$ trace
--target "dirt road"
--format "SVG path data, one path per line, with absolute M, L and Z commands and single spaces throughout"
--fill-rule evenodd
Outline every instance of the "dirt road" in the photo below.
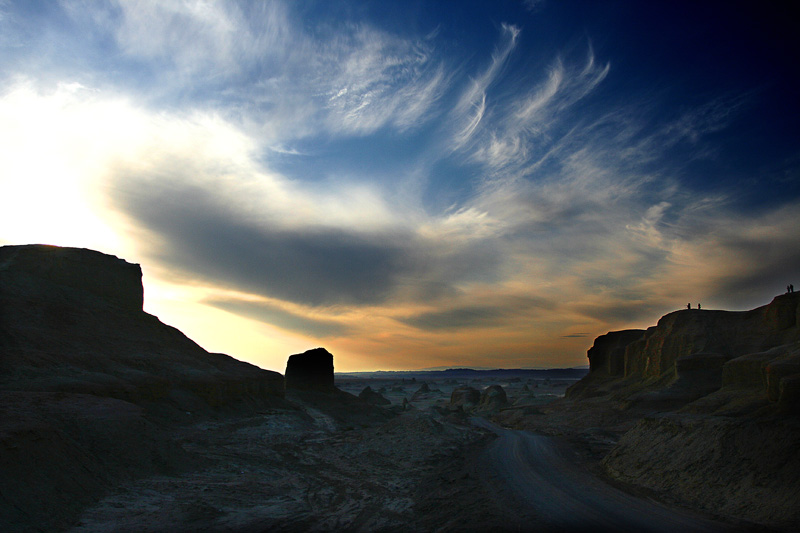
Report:
M 731 530 L 727 526 L 684 511 L 667 507 L 655 502 L 633 496 L 608 485 L 575 464 L 562 453 L 553 438 L 527 432 L 504 429 L 483 418 L 474 417 L 470 420 L 475 425 L 494 432 L 499 437 L 485 450 L 482 460 L 493 485 L 499 488 L 526 516 L 520 518 L 519 528 L 528 529 L 563 531 L 587 530 L 596 531 L 685 532 L 713 532 Z

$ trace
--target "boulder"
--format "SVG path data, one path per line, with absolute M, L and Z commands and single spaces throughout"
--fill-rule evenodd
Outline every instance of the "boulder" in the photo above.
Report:
M 333 355 L 325 349 L 320 347 L 298 354 L 291 355 L 288 360 L 285 375 L 285 383 L 286 389 L 307 390 L 313 390 L 321 392 L 331 392 L 335 390 L 334 379 Z
M 456 408 L 461 408 L 465 410 L 473 409 L 480 403 L 481 397 L 480 391 L 472 387 L 465 386 L 454 389 L 451 394 L 450 406 Z
M 509 405 L 505 390 L 499 385 L 491 385 L 485 389 L 481 394 L 479 405 L 479 410 L 498 410 Z

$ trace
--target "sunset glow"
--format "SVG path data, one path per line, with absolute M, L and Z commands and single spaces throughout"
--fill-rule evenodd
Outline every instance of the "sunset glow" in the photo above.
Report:
M 5 2 L 0 10 L 0 244 L 41 243 L 92 248 L 143 265 L 146 309 L 210 350 L 282 372 L 288 355 L 321 345 L 336 355 L 337 371 L 408 369 L 448 366 L 507 367 L 568 367 L 586 364 L 586 351 L 595 337 L 613 329 L 651 326 L 664 313 L 701 301 L 704 308 L 747 309 L 767 302 L 800 276 L 800 102 L 797 98 L 796 47 L 778 13 L 715 13 L 708 5 L 652 8 L 650 3 L 542 2 L 344 2 Z

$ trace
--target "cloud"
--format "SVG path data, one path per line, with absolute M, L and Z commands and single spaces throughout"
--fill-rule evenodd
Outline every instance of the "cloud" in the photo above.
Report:
M 230 312 L 239 315 L 292 331 L 318 338 L 339 337 L 349 333 L 350 329 L 347 325 L 333 320 L 312 318 L 307 313 L 301 314 L 286 310 L 277 305 L 262 301 L 255 301 L 227 298 L 206 299 L 204 303 Z
M 453 309 L 425 313 L 401 319 L 401 322 L 422 330 L 442 330 L 489 327 L 496 325 L 506 317 L 507 312 L 496 307 L 470 306 Z
M 554 54 L 545 69 L 516 69 L 522 34 L 518 26 L 502 24 L 488 62 L 472 72 L 455 67 L 438 35 L 400 35 L 358 20 L 303 21 L 295 3 L 141 2 L 96 5 L 65 3 L 66 11 L 91 39 L 58 40 L 61 56 L 77 58 L 50 83 L 31 71 L 8 70 L 0 100 L 0 239 L 9 242 L 51 241 L 99 248 L 142 263 L 167 281 L 210 290 L 236 289 L 241 297 L 203 295 L 201 303 L 313 337 L 364 354 L 391 353 L 397 362 L 424 356 L 443 361 L 496 353 L 518 360 L 583 354 L 582 339 L 614 328 L 651 325 L 660 314 L 701 300 L 704 307 L 757 305 L 799 278 L 796 236 L 798 202 L 787 198 L 783 208 L 741 213 L 724 189 L 701 193 L 686 185 L 692 158 L 714 153 L 713 136 L 728 128 L 749 103 L 750 95 L 713 95 L 698 105 L 666 108 L 656 97 L 603 92 L 612 64 L 588 46 L 581 54 Z M 338 153 L 336 170 L 320 154 L 356 144 L 361 154 Z M 390 144 L 404 159 L 388 171 L 382 148 Z M 88 50 L 101 41 L 110 49 Z M 678 147 L 692 157 L 675 157 Z
M 162 243 L 147 250 L 160 260 L 186 273 L 209 281 L 266 296 L 309 305 L 346 304 L 366 304 L 384 301 L 395 288 L 396 278 L 410 268 L 406 261 L 410 251 L 401 235 L 361 235 L 356 232 L 324 227 L 290 227 L 250 221 L 230 207 L 217 202 L 213 192 L 188 185 L 172 183 L 164 187 L 142 190 L 143 184 L 126 175 L 125 182 L 136 185 L 117 197 L 118 207 L 143 227 L 148 229 Z
M 450 77 L 435 56 L 430 36 L 401 37 L 363 23 L 311 21 L 303 17 L 297 4 L 278 1 L 247 3 L 209 2 L 162 2 L 143 0 L 94 7 L 89 10 L 68 4 L 70 18 L 88 31 L 103 31 L 118 47 L 121 68 L 136 76 L 138 90 L 159 105 L 169 107 L 191 103 L 207 108 L 212 107 L 229 119 L 241 122 L 277 144 L 320 134 L 362 136 L 388 126 L 402 131 L 413 129 L 435 117 L 434 105 L 446 90 Z
M 590 46 L 583 65 L 568 65 L 558 56 L 548 70 L 546 78 L 533 88 L 521 91 L 522 96 L 499 101 L 492 110 L 494 120 L 484 126 L 482 136 L 475 140 L 475 148 L 471 155 L 471 160 L 486 166 L 493 177 L 500 171 L 507 173 L 518 173 L 550 155 L 549 149 L 560 135 L 555 133 L 571 122 L 572 126 L 566 126 L 568 131 L 577 122 L 572 112 L 577 103 L 594 91 L 606 77 L 610 69 L 610 64 L 598 65 Z
M 457 304 L 453 305 L 441 304 L 439 309 L 396 318 L 400 322 L 418 329 L 431 332 L 461 330 L 467 329 L 472 330 L 502 326 L 520 319 L 531 320 L 530 312 L 539 313 L 543 311 L 551 311 L 555 306 L 553 302 L 538 297 L 498 294 L 484 295 L 478 298 L 479 290 L 458 300 L 462 301 L 474 299 L 488 301 L 482 304 Z
M 488 66 L 480 75 L 472 79 L 454 107 L 451 114 L 451 119 L 456 128 L 452 135 L 450 150 L 455 151 L 465 147 L 478 129 L 486 111 L 487 99 L 487 91 L 502 72 L 503 66 L 515 47 L 521 30 L 514 25 L 502 24 L 501 44 L 495 48 Z

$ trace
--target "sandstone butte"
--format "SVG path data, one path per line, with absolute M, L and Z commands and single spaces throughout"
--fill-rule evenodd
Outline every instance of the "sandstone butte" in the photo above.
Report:
M 575 431 L 605 443 L 602 456 L 604 473 L 622 483 L 654 491 L 683 504 L 722 516 L 731 517 L 786 530 L 797 530 L 800 525 L 800 367 L 800 293 L 787 293 L 756 309 L 739 312 L 689 309 L 668 313 L 649 329 L 611 332 L 597 338 L 588 352 L 591 372 L 568 390 L 565 398 L 544 409 L 551 423 L 557 416 Z M 536 430 L 535 417 L 516 421 L 519 426 Z
M 167 428 L 195 420 L 199 414 L 252 411 L 284 400 L 283 376 L 217 353 L 209 353 L 172 326 L 143 311 L 142 271 L 138 265 L 91 250 L 34 245 L 0 247 L 0 485 L 0 524 L 22 524 L 31 516 L 41 517 L 40 528 L 61 523 L 110 487 L 122 481 L 152 474 L 168 474 L 193 459 L 166 437 Z
M 669 313 L 647 330 L 629 330 L 610 332 L 597 338 L 587 354 L 590 364 L 590 374 L 567 392 L 569 398 L 608 395 L 633 400 L 672 401 L 677 404 L 684 404 L 725 387 L 729 389 L 739 388 L 742 395 L 761 397 L 770 401 L 776 411 L 797 415 L 800 404 L 800 293 L 787 293 L 776 297 L 767 305 L 748 311 L 735 312 L 731 311 L 687 309 Z

